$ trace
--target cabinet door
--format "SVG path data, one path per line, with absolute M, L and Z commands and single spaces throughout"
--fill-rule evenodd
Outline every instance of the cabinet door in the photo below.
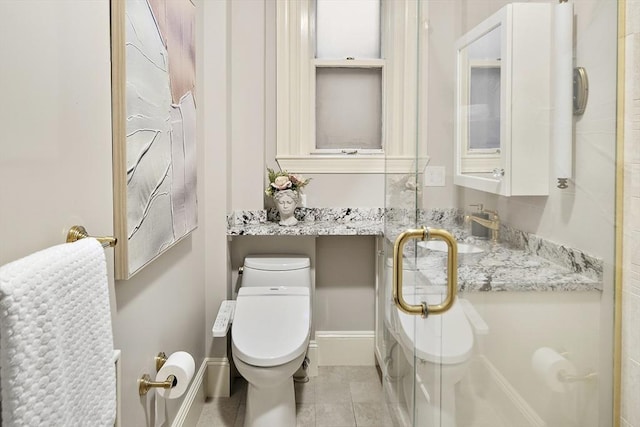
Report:
M 454 184 L 507 196 L 518 195 L 547 195 L 549 182 L 550 98 L 550 33 L 550 4 L 508 4 L 460 38 L 456 46 L 457 55 L 455 171 Z

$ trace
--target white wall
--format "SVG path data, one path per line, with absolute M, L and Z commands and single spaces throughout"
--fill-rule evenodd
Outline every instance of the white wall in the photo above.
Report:
M 317 239 L 317 265 L 314 322 L 318 331 L 370 331 L 374 330 L 375 298 L 373 290 L 376 278 L 375 263 L 375 238 L 370 236 L 349 236 L 345 237 L 322 237 Z
M 66 230 L 72 225 L 80 224 L 96 235 L 113 235 L 111 132 L 109 1 L 24 2 L 17 0 L 0 2 L 0 53 L 3 65 L 0 69 L 0 92 L 3 96 L 0 111 L 1 143 L 0 162 L 0 265 L 41 249 L 64 242 Z M 204 156 L 199 156 L 199 210 L 200 228 L 128 281 L 113 282 L 113 251 L 107 248 L 115 346 L 122 350 L 123 422 L 125 426 L 148 425 L 152 413 L 151 396 L 140 399 L 137 390 L 137 379 L 144 373 L 154 373 L 154 356 L 160 351 L 184 350 L 192 353 L 198 367 L 204 358 L 205 232 L 206 216 L 215 214 L 210 210 L 206 211 Z M 169 419 L 173 418 L 182 399 L 168 403 Z M 199 153 L 205 152 L 202 137 L 197 145 Z
M 205 255 L 205 290 L 206 294 L 204 319 L 206 356 L 219 359 L 226 357 L 226 340 L 221 338 L 214 340 L 210 332 L 221 301 L 229 298 L 228 287 L 230 276 L 226 232 L 226 207 L 230 205 L 230 193 L 228 189 L 231 152 L 229 145 L 229 75 L 227 66 L 229 35 L 228 19 L 229 9 L 226 1 L 217 2 L 201 1 L 198 6 L 202 12 L 198 26 L 200 42 L 197 47 L 197 71 L 199 95 L 203 102 L 199 105 L 200 119 L 199 138 L 204 141 L 204 161 L 203 171 L 206 191 L 204 197 L 205 212 L 204 217 L 206 246 Z
M 231 160 L 230 164 L 231 174 L 230 186 L 232 210 L 251 209 L 263 209 L 263 192 L 262 185 L 265 174 L 265 150 L 266 114 L 269 110 L 265 104 L 265 87 L 270 84 L 265 77 L 266 67 L 274 63 L 275 57 L 266 59 L 265 52 L 266 45 L 265 30 L 265 2 L 252 0 L 235 0 L 229 3 L 230 13 L 230 21 L 229 34 L 231 46 L 229 50 L 229 82 L 232 95 L 229 99 L 230 115 Z
M 540 374 L 534 370 L 531 362 L 534 352 L 541 347 L 549 347 L 560 353 L 566 353 L 565 357 L 575 366 L 577 374 L 582 375 L 593 372 L 601 373 L 598 367 L 600 354 L 599 317 L 601 296 L 599 292 L 471 292 L 462 295 L 472 303 L 488 326 L 489 334 L 476 336 L 475 351 L 491 362 L 532 409 L 551 427 L 596 427 L 610 424 L 610 418 L 600 418 L 598 404 L 599 394 L 599 381 L 588 381 L 576 383 L 561 393 L 554 392 L 544 381 Z M 494 380 L 473 369 L 469 371 L 480 387 L 489 389 Z M 510 401 L 510 407 L 498 409 L 509 414 L 515 403 Z M 496 406 L 500 404 L 499 399 L 490 403 Z M 606 394 L 610 397 L 610 388 Z
M 623 257 L 623 289 L 622 302 L 623 306 L 622 365 L 622 396 L 621 423 L 622 427 L 640 427 L 640 333 L 638 329 L 640 322 L 640 73 L 640 2 L 636 0 L 627 0 L 625 41 L 626 45 L 625 84 L 624 147 L 624 222 Z

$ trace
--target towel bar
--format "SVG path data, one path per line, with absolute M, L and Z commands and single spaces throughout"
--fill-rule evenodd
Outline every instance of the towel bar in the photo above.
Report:
M 90 236 L 84 227 L 78 225 L 74 225 L 68 230 L 66 242 L 69 243 L 74 242 L 83 238 L 92 237 L 102 244 L 103 247 L 115 247 L 117 243 L 117 238 L 108 236 L 102 237 Z

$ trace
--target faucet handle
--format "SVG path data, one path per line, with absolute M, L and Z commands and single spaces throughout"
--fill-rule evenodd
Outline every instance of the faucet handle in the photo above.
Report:
M 481 203 L 477 204 L 471 204 L 468 206 L 473 207 L 477 207 L 477 211 L 479 212 L 483 212 L 484 210 L 484 205 Z
M 493 218 L 491 219 L 499 219 L 499 215 L 497 211 L 495 210 L 488 210 L 486 209 L 482 212 L 492 215 Z

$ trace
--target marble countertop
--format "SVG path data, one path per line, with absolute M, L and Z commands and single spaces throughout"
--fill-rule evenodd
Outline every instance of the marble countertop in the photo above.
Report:
M 577 272 L 523 249 L 514 248 L 507 244 L 494 244 L 489 241 L 476 239 L 469 237 L 464 240 L 484 250 L 480 253 L 468 254 L 459 254 L 458 273 L 458 291 L 598 291 L 602 290 L 602 280 L 594 276 L 593 272 Z M 417 270 L 424 275 L 431 285 L 446 286 L 446 253 L 432 251 L 418 247 Z
M 349 221 L 345 222 L 326 220 L 324 221 L 318 221 L 300 222 L 294 226 L 281 226 L 275 222 L 270 222 L 255 224 L 237 225 L 233 225 L 228 228 L 227 235 L 232 236 L 263 236 L 267 235 L 292 236 L 349 236 L 358 235 L 383 236 L 383 225 L 382 221 Z
M 299 223 L 293 226 L 280 226 L 277 221 L 277 214 L 275 210 L 261 211 L 239 211 L 230 216 L 228 223 L 227 236 L 245 236 L 249 235 L 260 236 L 270 235 L 307 236 L 343 236 L 364 235 L 379 236 L 383 235 L 383 210 L 378 208 L 363 209 L 357 208 L 350 208 L 326 209 L 312 208 L 302 209 L 298 208 L 295 213 Z
M 418 222 L 437 228 L 444 228 L 450 231 L 459 242 L 471 243 L 484 251 L 477 254 L 459 254 L 458 283 L 460 291 L 602 291 L 602 261 L 575 249 L 566 247 L 533 235 L 503 226 L 501 230 L 501 242 L 496 244 L 470 236 L 465 228 L 460 225 L 457 210 L 437 210 L 421 214 Z M 380 236 L 384 235 L 384 210 L 376 208 L 367 209 L 351 208 L 307 208 L 295 210 L 299 223 L 294 226 L 280 226 L 277 222 L 277 214 L 274 210 L 266 211 L 239 211 L 229 216 L 227 233 L 229 237 L 242 236 Z M 423 274 L 431 285 L 443 287 L 446 283 L 446 253 L 416 247 L 418 257 L 414 257 L 412 245 L 407 245 L 405 249 L 406 261 L 411 268 L 415 268 Z M 392 228 L 398 212 L 388 214 L 387 228 Z M 407 218 L 399 218 L 398 223 L 408 223 Z

